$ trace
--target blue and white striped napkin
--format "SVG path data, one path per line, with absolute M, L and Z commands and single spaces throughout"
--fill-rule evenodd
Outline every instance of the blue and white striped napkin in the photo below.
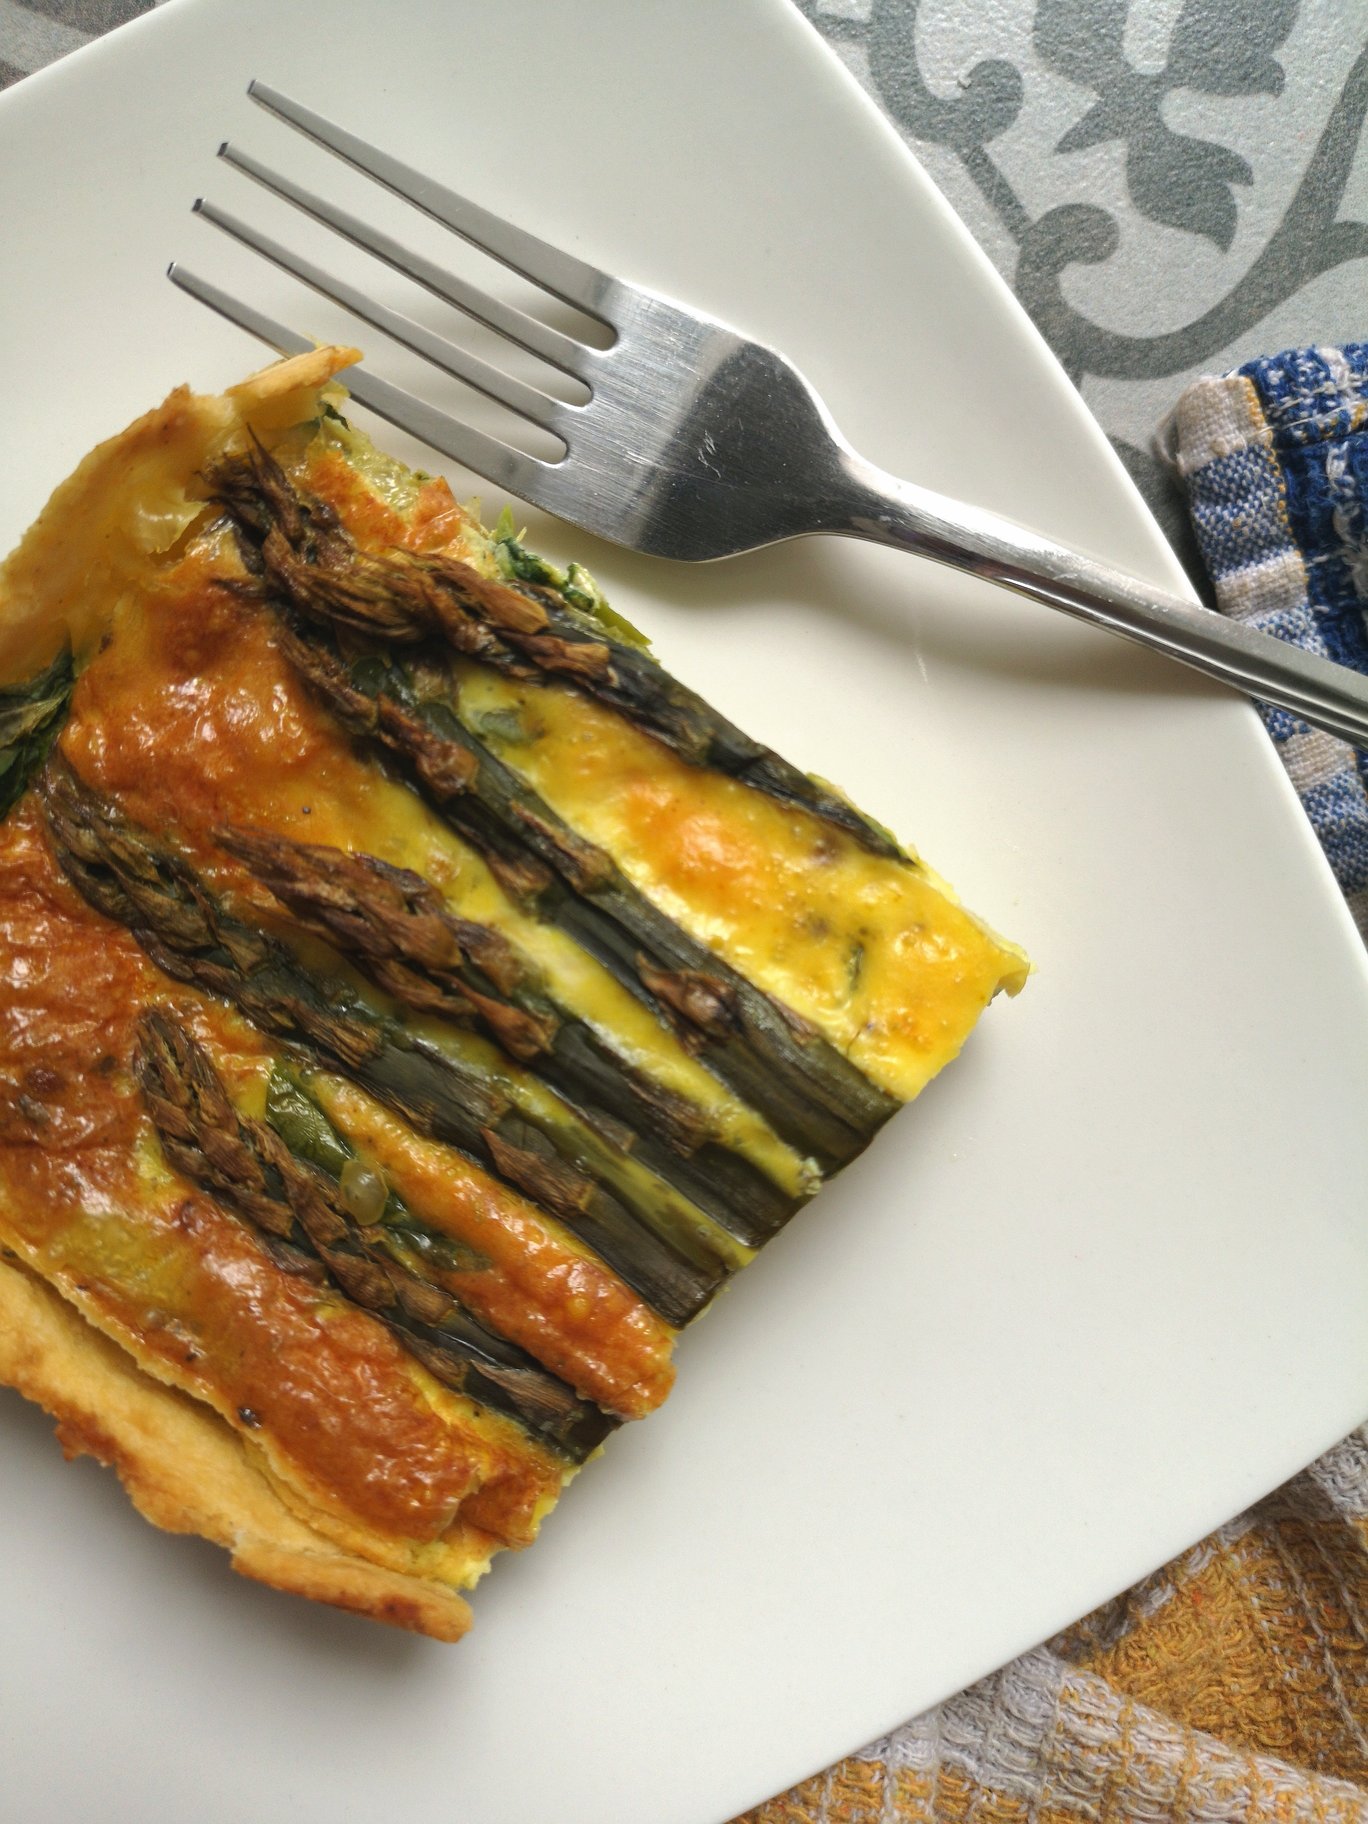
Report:
M 1234 618 L 1368 674 L 1368 343 L 1289 351 L 1250 362 L 1225 377 L 1201 379 L 1181 395 L 1164 439 L 1188 490 L 1190 511 L 1221 610 Z M 1368 939 L 1368 753 L 1322 733 L 1283 709 L 1259 706 L 1360 929 Z

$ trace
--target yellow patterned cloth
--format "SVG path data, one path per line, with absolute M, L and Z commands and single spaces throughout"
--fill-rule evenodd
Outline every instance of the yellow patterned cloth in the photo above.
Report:
M 1368 1824 L 1368 1432 L 1366 1426 L 1263 1502 L 1067 1632 L 811 1781 L 747 1814 L 741 1824 L 1156 1824 Z

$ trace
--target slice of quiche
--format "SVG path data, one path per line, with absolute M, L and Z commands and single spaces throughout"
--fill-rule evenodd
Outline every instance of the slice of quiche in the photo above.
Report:
M 0 1377 L 54 1413 L 64 1447 L 111 1461 L 150 1520 L 217 1540 L 249 1576 L 448 1639 L 469 1624 L 464 1596 L 499 1548 L 527 1545 L 567 1481 L 617 1427 L 665 1399 L 676 1332 L 959 1048 L 986 1002 L 1025 979 L 1025 959 L 965 911 L 927 868 L 832 788 L 794 769 L 669 676 L 577 565 L 562 572 L 524 550 L 507 519 L 490 533 L 437 481 L 389 461 L 345 421 L 336 375 L 356 353 L 326 348 L 266 369 L 219 398 L 180 391 L 81 463 L 0 573 Z

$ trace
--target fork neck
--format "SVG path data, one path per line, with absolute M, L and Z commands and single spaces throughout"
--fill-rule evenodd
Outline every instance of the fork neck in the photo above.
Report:
M 848 451 L 842 463 L 842 496 L 837 513 L 825 529 L 907 551 L 947 565 L 1094 622 L 1111 622 L 1119 632 L 1133 613 L 1163 605 L 1185 617 L 1192 612 L 1192 600 L 1144 582 L 1100 560 L 1071 549 L 1002 516 L 894 477 Z
M 1349 669 L 1201 607 L 1192 597 L 1152 586 L 1097 559 L 1069 549 L 998 516 L 890 477 L 852 457 L 842 468 L 848 488 L 844 518 L 826 528 L 917 553 L 975 575 L 1159 651 L 1248 694 L 1283 706 L 1312 724 L 1358 746 L 1368 739 L 1368 680 Z

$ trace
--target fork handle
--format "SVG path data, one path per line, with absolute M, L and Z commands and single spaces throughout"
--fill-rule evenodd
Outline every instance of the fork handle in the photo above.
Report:
M 895 478 L 852 456 L 846 467 L 852 491 L 843 505 L 842 522 L 829 528 L 913 552 L 983 578 L 1164 653 L 1247 694 L 1278 705 L 1355 746 L 1368 747 L 1368 678 L 1338 663 L 1295 647 L 1175 594 L 1156 589 L 1119 570 L 1042 537 L 1006 519 Z

